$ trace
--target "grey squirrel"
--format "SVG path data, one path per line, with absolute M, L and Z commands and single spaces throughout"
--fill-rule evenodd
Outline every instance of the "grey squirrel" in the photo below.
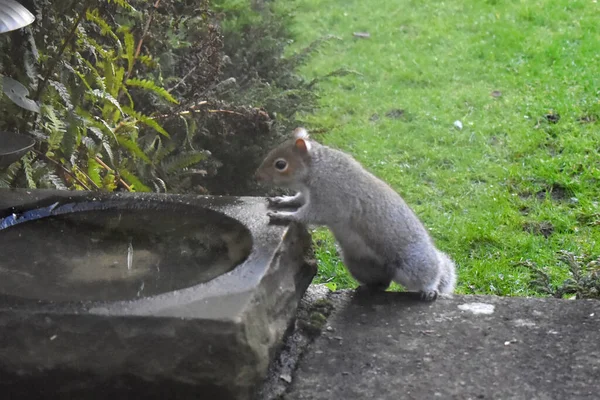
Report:
M 408 290 L 420 292 L 422 300 L 433 301 L 442 293 L 452 293 L 456 283 L 455 264 L 447 255 L 437 249 L 424 226 L 398 193 L 381 180 L 366 170 L 349 155 L 309 139 L 307 131 L 303 128 L 296 128 L 292 137 L 273 149 L 266 157 L 255 174 L 258 181 L 295 190 L 297 194 L 293 196 L 282 196 L 269 198 L 269 206 L 274 209 L 267 213 L 271 221 L 292 221 L 308 225 L 328 226 L 342 249 L 342 259 L 349 271 L 365 290 L 386 290 L 393 280 Z M 294 206 L 294 211 L 284 210 Z

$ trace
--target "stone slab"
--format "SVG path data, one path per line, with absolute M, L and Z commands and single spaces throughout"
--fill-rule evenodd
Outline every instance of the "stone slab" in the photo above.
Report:
M 600 301 L 478 296 L 455 296 L 430 303 L 420 302 L 409 293 L 384 293 L 373 296 L 358 295 L 350 291 L 330 295 L 335 309 L 321 335 L 306 352 L 292 378 L 285 400 L 372 399 L 499 399 L 548 400 L 553 399 L 600 399 Z

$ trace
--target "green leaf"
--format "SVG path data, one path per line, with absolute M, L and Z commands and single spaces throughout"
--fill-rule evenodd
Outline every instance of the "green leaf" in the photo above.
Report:
M 174 98 L 171 95 L 167 90 L 154 84 L 152 81 L 144 79 L 132 78 L 133 79 L 128 79 L 125 83 L 130 86 L 143 88 L 151 91 L 156 94 L 173 103 L 178 104 L 180 103 Z
M 137 121 L 123 121 L 116 127 L 115 132 L 116 134 L 121 135 L 128 135 L 132 137 L 133 138 L 137 138 L 138 130 Z
M 119 31 L 123 32 L 124 36 L 125 48 L 125 53 L 124 57 L 128 60 L 128 73 L 130 74 L 133 69 L 135 61 L 135 45 L 133 36 L 127 27 L 121 26 L 119 29 Z
M 154 68 L 157 66 L 157 62 L 149 55 L 140 55 L 138 58 L 138 60 L 148 67 L 153 68 Z
M 116 99 L 111 95 L 107 92 L 99 89 L 93 89 L 92 91 L 88 91 L 88 93 L 92 95 L 94 97 L 99 99 L 106 100 L 116 107 L 123 116 L 123 111 L 120 105 Z
M 27 182 L 28 188 L 33 189 L 37 188 L 37 186 L 33 177 L 33 173 L 34 173 L 31 162 L 33 157 L 31 152 L 30 152 L 22 158 L 23 165 Z
M 121 177 L 135 190 L 133 191 L 146 192 L 151 192 L 151 189 L 147 186 L 142 183 L 139 178 L 130 172 L 126 169 L 120 169 L 119 173 L 120 173 Z
M 206 159 L 206 153 L 202 152 L 185 152 L 175 156 L 171 159 L 165 162 L 163 167 L 166 173 L 170 174 L 181 171 L 186 168 L 194 165 L 205 159 Z
M 93 156 L 90 156 L 88 160 L 88 175 L 93 182 L 99 187 L 102 187 L 102 179 L 100 173 L 101 169 L 101 165 L 97 162 Z
M 48 146 L 48 151 L 52 151 L 59 148 L 62 142 L 64 134 L 66 131 L 66 127 L 64 123 L 57 117 L 55 111 L 53 107 L 49 105 L 43 105 L 41 112 L 47 121 L 43 126 L 50 136 L 47 140 Z
M 169 135 L 155 120 L 140 113 L 127 106 L 123 106 L 122 108 L 125 112 L 127 114 L 135 118 L 146 125 L 147 125 L 163 135 L 163 136 L 170 137 Z
M 111 37 L 117 42 L 119 47 L 121 46 L 119 39 L 110 26 L 100 15 L 98 9 L 90 10 L 86 10 L 86 20 L 93 22 L 100 27 L 102 35 Z
M 129 4 L 126 0 L 108 0 L 109 3 L 114 3 L 125 9 L 129 11 L 136 11 L 134 7 Z
M 7 168 L 3 171 L 0 170 L 0 188 L 10 188 L 16 177 L 22 165 L 20 160 L 13 163 Z
M 140 148 L 137 143 L 130 138 L 125 136 L 118 136 L 117 138 L 119 145 L 126 149 L 127 151 L 135 157 L 141 159 L 147 163 L 147 164 L 151 164 L 151 162 L 147 155 Z
M 72 112 L 69 112 L 67 116 L 67 128 L 65 134 L 62 139 L 61 146 L 62 154 L 65 158 L 69 159 L 73 153 L 78 141 L 79 137 L 79 130 L 78 121 L 75 117 Z
M 120 83 L 118 85 L 115 79 L 115 75 L 114 64 L 110 60 L 106 59 L 103 62 L 103 67 L 105 78 L 105 86 L 107 91 L 111 96 L 116 97 L 118 94 Z

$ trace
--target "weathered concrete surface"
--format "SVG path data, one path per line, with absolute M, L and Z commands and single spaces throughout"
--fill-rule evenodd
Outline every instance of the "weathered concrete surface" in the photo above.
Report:
M 343 291 L 329 296 L 335 307 L 322 334 L 313 344 L 300 361 L 284 400 L 372 399 L 376 400 L 395 399 L 541 399 L 600 399 L 600 302 L 592 300 L 575 301 L 551 299 L 505 298 L 482 296 L 457 296 L 441 299 L 433 303 L 423 303 L 404 293 L 385 293 L 371 297 Z
M 80 202 L 99 201 L 108 207 L 123 205 L 124 212 L 132 205 L 157 212 L 174 207 L 181 211 L 180 219 L 209 217 L 210 212 L 198 216 L 196 208 L 222 214 L 216 219 L 222 223 L 228 218 L 236 220 L 248 230 L 252 240 L 251 253 L 233 269 L 205 282 L 165 292 L 161 291 L 125 300 L 115 301 L 96 296 L 84 302 L 80 293 L 70 297 L 68 291 L 56 302 L 57 295 L 35 298 L 35 291 L 20 291 L 0 285 L 0 391 L 4 398 L 19 399 L 108 399 L 112 398 L 241 400 L 250 398 L 266 375 L 269 363 L 281 345 L 282 340 L 294 318 L 298 302 L 317 269 L 311 257 L 310 235 L 299 225 L 280 226 L 270 225 L 266 216 L 266 199 L 144 194 L 110 194 L 48 191 L 0 190 L 0 276 L 22 272 L 9 258 L 18 256 L 2 240 L 3 234 L 12 229 L 14 221 L 23 221 L 30 209 L 37 209 L 42 217 Z M 27 276 L 39 281 L 41 272 L 27 264 Z M 235 234 L 229 239 L 233 245 L 248 236 Z M 60 232 L 46 232 L 41 229 L 40 239 Z M 91 227 L 81 226 L 81 235 L 87 235 Z M 237 260 L 238 251 L 228 253 Z M 76 268 L 98 268 L 88 264 Z M 181 267 L 176 262 L 171 268 Z

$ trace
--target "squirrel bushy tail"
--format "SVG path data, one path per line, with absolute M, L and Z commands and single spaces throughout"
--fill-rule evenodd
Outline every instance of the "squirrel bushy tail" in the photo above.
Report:
M 440 281 L 438 287 L 438 291 L 442 294 L 447 293 L 451 293 L 454 291 L 456 284 L 456 280 L 455 263 L 444 253 L 438 250 L 438 258 L 440 261 L 439 265 L 440 269 Z

